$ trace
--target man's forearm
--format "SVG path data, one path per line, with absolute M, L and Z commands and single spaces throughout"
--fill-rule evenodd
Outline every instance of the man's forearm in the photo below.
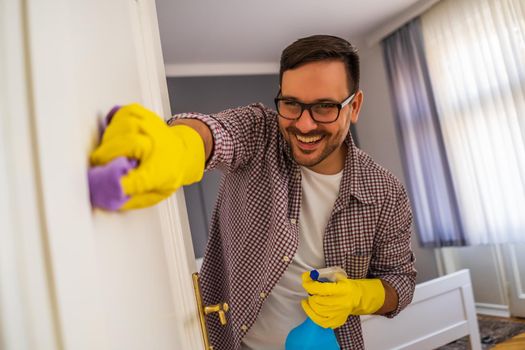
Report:
M 203 140 L 205 149 L 205 157 L 207 162 L 212 153 L 213 149 L 213 137 L 211 131 L 207 125 L 203 122 L 199 120 L 195 119 L 175 119 L 171 121 L 170 125 L 186 125 L 192 128 L 197 131 Z
M 383 306 L 378 310 L 373 314 L 383 315 L 393 311 L 398 307 L 398 296 L 396 290 L 388 283 L 383 280 L 381 280 L 382 284 L 385 289 L 385 300 Z

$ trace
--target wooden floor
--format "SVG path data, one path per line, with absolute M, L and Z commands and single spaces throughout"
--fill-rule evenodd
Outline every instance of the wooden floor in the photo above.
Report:
M 491 350 L 524 350 L 525 348 L 525 333 L 522 333 L 518 335 L 501 343 L 494 346 Z
M 525 333 L 522 333 L 518 335 L 499 344 L 498 344 L 491 348 L 491 350 L 525 350 Z M 525 319 L 523 318 L 511 318 L 512 321 L 516 322 L 525 323 Z M 486 318 L 490 318 L 491 317 L 485 316 L 482 317 Z M 497 316 L 492 318 L 497 319 Z

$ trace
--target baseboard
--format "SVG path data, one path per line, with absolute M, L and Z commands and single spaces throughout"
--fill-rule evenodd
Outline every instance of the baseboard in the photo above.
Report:
M 503 317 L 509 317 L 511 316 L 509 308 L 507 305 L 494 304 L 486 303 L 476 303 L 476 310 L 477 314 L 492 316 Z

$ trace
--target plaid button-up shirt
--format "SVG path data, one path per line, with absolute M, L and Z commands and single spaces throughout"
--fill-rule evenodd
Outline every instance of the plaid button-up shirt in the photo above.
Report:
M 290 149 L 278 128 L 277 113 L 259 104 L 224 111 L 214 115 L 188 114 L 178 115 L 174 118 L 196 118 L 207 124 L 214 138 L 214 151 L 207 164 L 207 169 L 218 168 L 225 171 L 212 218 L 210 235 L 201 271 L 201 286 L 205 304 L 229 303 L 228 325 L 221 326 L 215 314 L 208 316 L 207 321 L 212 345 L 218 350 L 239 349 L 242 338 L 255 321 L 267 294 L 271 292 L 293 258 L 298 246 L 301 194 L 301 177 L 299 167 L 291 155 Z M 342 266 L 350 278 L 380 278 L 387 282 L 396 290 L 399 297 L 399 307 L 386 317 L 393 317 L 411 302 L 415 285 L 414 257 L 410 247 L 410 239 L 412 218 L 407 194 L 401 183 L 389 172 L 375 163 L 369 156 L 355 146 L 349 132 L 346 141 L 348 150 L 339 193 L 324 233 L 323 246 L 326 266 Z M 341 349 L 364 349 L 359 316 L 350 316 L 345 324 L 336 330 Z

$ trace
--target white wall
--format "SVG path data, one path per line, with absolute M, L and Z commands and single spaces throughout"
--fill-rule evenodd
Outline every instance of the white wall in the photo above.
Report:
M 389 88 L 380 45 L 378 44 L 372 47 L 360 50 L 361 66 L 361 79 L 360 86 L 364 93 L 364 102 L 356 128 L 359 139 L 360 147 L 374 158 L 380 164 L 395 174 L 406 185 L 398 144 L 392 108 L 390 102 Z M 416 258 L 416 268 L 418 272 L 417 282 L 423 282 L 439 276 L 434 250 L 429 248 L 420 249 L 414 227 L 412 245 Z

